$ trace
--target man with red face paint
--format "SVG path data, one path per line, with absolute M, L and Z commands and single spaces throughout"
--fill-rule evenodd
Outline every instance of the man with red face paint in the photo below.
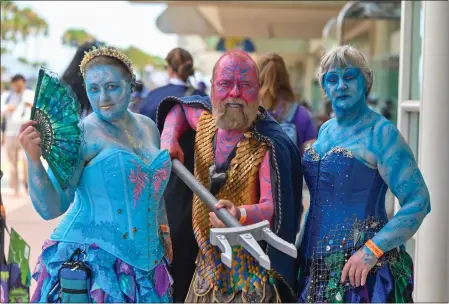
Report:
M 216 64 L 213 71 L 211 97 L 192 96 L 182 98 L 168 97 L 161 102 L 158 111 L 158 126 L 161 131 L 161 149 L 167 149 L 172 157 L 184 162 L 184 155 L 188 155 L 180 143 L 183 135 L 190 130 L 195 132 L 194 170 L 195 176 L 218 200 L 217 209 L 226 208 L 243 226 L 268 220 L 274 233 L 288 242 L 294 242 L 302 210 L 302 171 L 299 151 L 280 127 L 258 104 L 259 83 L 257 66 L 249 55 L 241 51 L 232 51 L 223 55 Z M 296 302 L 296 279 L 297 261 L 265 243 L 260 244 L 266 249 L 272 264 L 272 270 L 266 270 L 241 246 L 233 246 L 233 261 L 231 269 L 221 263 L 219 249 L 209 243 L 209 231 L 211 227 L 226 227 L 194 194 L 192 206 L 192 227 L 184 228 L 173 240 L 174 260 L 177 255 L 176 238 L 189 238 L 192 230 L 199 249 L 196 261 L 196 268 L 185 302 Z M 183 198 L 178 198 L 179 205 L 187 203 Z M 169 217 L 177 210 L 167 210 Z M 171 230 L 172 236 L 178 232 Z M 175 278 L 175 293 L 177 287 Z

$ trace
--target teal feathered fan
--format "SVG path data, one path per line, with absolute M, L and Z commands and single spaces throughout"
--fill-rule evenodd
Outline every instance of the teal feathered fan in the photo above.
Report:
M 82 146 L 82 131 L 79 125 L 80 119 L 79 113 L 80 107 L 75 95 L 68 86 L 62 83 L 58 76 L 45 68 L 41 68 L 39 71 L 33 107 L 31 113 L 31 120 L 37 121 L 35 128 L 40 132 L 42 156 L 47 162 L 49 166 L 63 190 L 65 190 L 72 175 L 76 165 L 79 159 Z

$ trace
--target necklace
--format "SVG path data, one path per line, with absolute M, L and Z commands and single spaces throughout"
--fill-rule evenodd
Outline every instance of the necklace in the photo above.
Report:
M 126 130 L 124 131 L 130 145 L 135 149 L 140 149 L 142 146 L 142 141 L 140 140 L 139 139 L 138 144 L 132 135 L 131 136 L 128 130 Z
M 148 154 L 144 152 L 143 145 L 143 141 L 140 139 L 136 140 L 135 136 L 131 135 L 131 134 L 125 126 L 115 126 L 111 128 L 105 128 L 106 132 L 113 138 L 114 138 L 120 142 L 124 143 L 124 141 L 128 141 L 127 142 L 131 148 L 132 152 L 141 160 L 147 165 L 150 165 L 150 160 L 143 156 L 148 156 Z M 126 140 L 124 139 L 122 134 L 126 135 Z M 141 138 L 140 133 L 137 137 Z
M 128 142 L 131 146 L 136 155 L 147 165 L 149 164 L 149 160 L 148 160 L 142 156 L 142 140 L 139 139 L 137 142 L 134 137 L 130 134 L 128 130 L 125 129 L 124 132 L 127 138 Z

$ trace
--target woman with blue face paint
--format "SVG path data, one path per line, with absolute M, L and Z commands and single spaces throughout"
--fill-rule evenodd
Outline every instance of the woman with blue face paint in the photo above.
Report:
M 84 292 L 89 302 L 169 302 L 171 298 L 171 278 L 167 270 L 167 264 L 172 258 L 170 235 L 162 196 L 171 171 L 171 163 L 168 151 L 159 151 L 160 137 L 157 127 L 149 118 L 130 112 L 128 108 L 135 80 L 130 60 L 114 48 L 98 48 L 86 53 L 80 65 L 87 93 L 93 112 L 83 120 L 84 142 L 81 156 L 67 190 L 62 191 L 50 169 L 46 172 L 40 160 L 39 134 L 33 126 L 36 122 L 30 121 L 22 126 L 20 138 L 29 159 L 30 195 L 36 211 L 47 221 L 65 214 L 43 248 L 34 276 L 38 284 L 32 302 L 55 302 L 61 294 L 63 301 L 80 302 L 79 295 Z M 74 254 L 86 267 L 86 282 L 63 271 Z M 77 271 L 84 270 L 78 266 Z
M 413 236 L 430 210 L 430 199 L 428 190 L 411 150 L 395 126 L 388 120 L 368 108 L 366 101 L 372 87 L 373 77 L 365 59 L 359 51 L 350 46 L 339 46 L 327 53 L 321 60 L 319 79 L 321 86 L 332 103 L 336 117 L 326 122 L 321 128 L 316 142 L 307 147 L 303 158 L 304 176 L 311 193 L 311 201 L 300 252 L 302 256 L 301 271 L 298 276 L 301 290 L 299 302 L 393 302 L 400 303 L 412 301 L 413 281 L 413 262 L 404 249 L 405 242 Z M 385 207 L 385 194 L 388 187 L 399 200 L 401 208 L 389 221 Z

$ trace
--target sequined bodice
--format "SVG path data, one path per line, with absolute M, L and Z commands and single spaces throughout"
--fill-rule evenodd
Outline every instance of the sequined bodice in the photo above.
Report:
M 116 150 L 105 154 L 93 164 L 85 167 L 76 191 L 75 199 L 70 208 L 53 233 L 51 239 L 57 241 L 72 242 L 89 245 L 94 244 L 131 265 L 144 270 L 151 270 L 163 257 L 163 248 L 158 233 L 157 210 L 164 190 L 170 174 L 171 162 L 167 151 L 160 152 L 148 166 L 135 155 L 125 151 Z
M 312 147 L 307 147 L 303 159 L 304 176 L 310 192 L 311 201 L 305 229 L 301 252 L 306 258 L 311 258 L 319 242 L 340 224 L 344 222 L 348 222 L 348 218 L 356 218 L 362 221 L 372 216 L 383 222 L 388 222 L 385 207 L 385 195 L 387 186 L 376 169 L 370 168 L 354 157 L 351 151 L 343 148 L 334 148 L 321 158 Z M 340 248 L 346 248 L 343 241 Z

